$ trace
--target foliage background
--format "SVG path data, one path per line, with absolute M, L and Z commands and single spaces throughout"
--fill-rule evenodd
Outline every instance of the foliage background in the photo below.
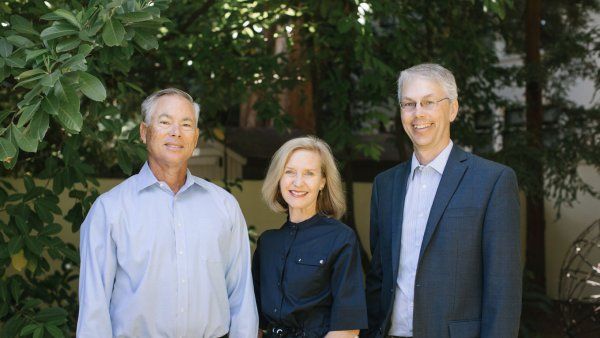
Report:
M 338 0 L 316 1 L 154 0 L 26 1 L 0 2 L 0 155 L 4 175 L 22 179 L 25 191 L 19 191 L 0 178 L 0 336 L 73 336 L 77 313 L 76 294 L 71 285 L 77 279 L 78 249 L 59 239 L 63 217 L 76 233 L 97 193 L 95 177 L 118 177 L 132 174 L 146 157 L 137 130 L 139 104 L 149 92 L 172 85 L 190 92 L 203 105 L 200 124 L 204 138 L 221 137 L 217 131 L 239 123 L 240 107 L 251 99 L 260 119 L 280 129 L 290 128 L 297 122 L 282 108 L 280 94 L 305 85 L 310 90 L 315 132 L 332 145 L 341 163 L 348 193 L 352 194 L 352 160 L 363 155 L 377 160 L 382 146 L 356 135 L 392 133 L 400 158 L 407 158 L 411 147 L 400 125 L 395 100 L 395 79 L 399 70 L 421 62 L 439 62 L 454 71 L 460 89 L 461 115 L 452 131 L 455 141 L 483 155 L 508 164 L 517 170 L 521 187 L 529 194 L 543 194 L 555 198 L 559 206 L 574 201 L 582 191 L 595 194 L 577 175 L 576 166 L 583 161 L 598 167 L 600 161 L 598 129 L 600 117 L 598 105 L 585 106 L 566 100 L 572 82 L 588 78 L 600 84 L 597 62 L 600 45 L 597 26 L 590 25 L 600 6 L 596 0 L 550 1 L 543 7 L 542 46 L 544 54 L 541 65 L 499 65 L 498 51 L 524 56 L 525 1 L 504 0 L 366 1 Z M 504 88 L 521 88 L 532 78 L 542 83 L 545 105 L 551 113 L 542 127 L 545 136 L 542 150 L 530 148 L 524 122 L 524 102 L 509 100 L 497 94 Z M 64 192 L 78 201 L 64 216 L 58 206 L 58 196 Z M 531 160 L 543 163 L 546 186 L 530 172 Z M 504 147 L 496 152 L 491 145 L 494 125 L 503 133 Z M 504 123 L 494 120 L 494 111 L 501 106 L 515 118 Z M 49 261 L 60 261 L 62 269 L 51 271 Z M 354 225 L 352 204 L 345 222 Z M 277 44 L 283 42 L 286 47 L 283 52 Z

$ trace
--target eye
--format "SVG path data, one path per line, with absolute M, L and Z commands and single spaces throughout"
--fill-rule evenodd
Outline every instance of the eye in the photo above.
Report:
M 164 125 L 169 125 L 169 123 L 170 122 L 166 121 L 162 120 L 164 121 L 159 121 L 159 124 Z
M 306 172 L 305 175 L 308 176 L 314 176 L 314 172 L 310 171 L 308 172 Z
M 416 107 L 416 103 L 414 102 L 402 102 L 401 104 L 401 108 L 414 108 Z
M 421 106 L 424 107 L 430 107 L 434 105 L 436 103 L 433 101 L 429 100 L 425 100 L 421 102 Z
M 285 170 L 285 172 L 283 172 L 287 175 L 291 175 L 295 173 L 291 170 Z

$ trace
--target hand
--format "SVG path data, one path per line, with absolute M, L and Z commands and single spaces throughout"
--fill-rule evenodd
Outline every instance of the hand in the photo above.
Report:
M 259 328 L 258 330 L 257 337 L 258 338 L 262 338 L 263 336 L 263 330 Z

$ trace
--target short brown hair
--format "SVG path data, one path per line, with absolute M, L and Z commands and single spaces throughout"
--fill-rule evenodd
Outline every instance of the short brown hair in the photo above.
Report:
M 325 186 L 317 198 L 317 212 L 338 219 L 342 217 L 346 210 L 346 203 L 340 175 L 330 148 L 327 143 L 314 136 L 307 136 L 292 139 L 283 144 L 275 153 L 272 158 L 269 168 L 262 187 L 262 194 L 264 199 L 267 204 L 273 211 L 282 213 L 288 211 L 288 206 L 283 197 L 280 191 L 279 183 L 283 174 L 284 168 L 292 153 L 297 150 L 306 150 L 315 152 L 319 154 L 321 159 L 321 169 L 326 182 Z

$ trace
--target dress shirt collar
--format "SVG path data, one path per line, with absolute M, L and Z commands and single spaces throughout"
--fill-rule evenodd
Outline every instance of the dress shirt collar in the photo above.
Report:
M 155 184 L 159 184 L 161 183 L 155 176 L 148 164 L 146 161 L 137 176 L 137 190 L 138 192 Z M 188 169 L 186 175 L 186 180 L 184 184 L 181 188 L 178 193 L 180 193 L 188 189 L 192 184 L 196 184 L 202 187 L 202 180 L 193 176 Z
M 441 175 L 442 175 L 446 165 L 454 143 L 450 140 L 449 144 L 427 165 L 422 167 L 430 167 L 432 168 Z M 413 178 L 415 169 L 421 165 L 416 157 L 414 151 L 412 155 L 411 166 L 411 173 L 410 177 Z

